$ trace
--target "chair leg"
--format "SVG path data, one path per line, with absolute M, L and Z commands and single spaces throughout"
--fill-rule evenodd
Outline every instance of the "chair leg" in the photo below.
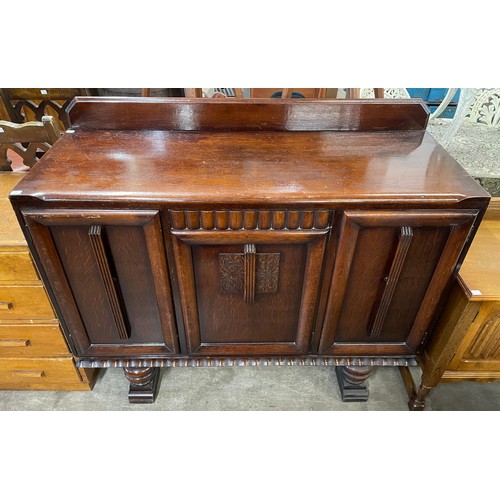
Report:
M 430 119 L 434 119 L 440 116 L 449 104 L 458 89 L 456 88 L 449 88 L 443 100 L 436 110 L 430 115 Z
M 348 98 L 351 99 L 360 99 L 360 93 L 361 89 L 359 88 L 349 88 L 347 94 Z
M 461 89 L 461 93 L 455 114 L 448 129 L 445 133 L 440 143 L 445 147 L 449 145 L 451 141 L 458 131 L 464 120 L 475 97 L 477 89 Z

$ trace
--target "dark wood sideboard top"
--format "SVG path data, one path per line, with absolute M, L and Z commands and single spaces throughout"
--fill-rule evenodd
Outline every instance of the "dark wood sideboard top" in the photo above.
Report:
M 318 100 L 239 100 L 103 98 L 76 98 L 70 108 L 71 129 L 51 149 L 16 188 L 13 195 L 41 199 L 71 202 L 81 200 L 84 191 L 86 203 L 152 203 L 162 202 L 188 206 L 209 205 L 253 206 L 264 203 L 271 205 L 321 206 L 334 204 L 340 208 L 367 201 L 365 206 L 386 207 L 401 203 L 416 208 L 422 203 L 438 208 L 452 206 L 483 207 L 488 194 L 425 130 L 429 113 L 420 100 L 382 100 L 340 101 Z

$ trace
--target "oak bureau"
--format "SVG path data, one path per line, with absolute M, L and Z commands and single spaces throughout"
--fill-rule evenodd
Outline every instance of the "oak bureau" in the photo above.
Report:
M 336 369 L 343 400 L 366 400 L 365 381 L 372 366 L 411 366 L 432 330 L 451 285 L 489 202 L 489 196 L 425 130 L 429 113 L 420 100 L 220 99 L 104 98 L 76 98 L 68 109 L 72 127 L 11 192 L 11 200 L 79 367 L 122 367 L 130 384 L 130 402 L 153 402 L 161 366 L 229 366 L 262 364 L 329 365 Z

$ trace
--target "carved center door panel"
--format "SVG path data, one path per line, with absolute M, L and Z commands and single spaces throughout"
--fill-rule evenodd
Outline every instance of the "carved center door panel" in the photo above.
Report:
M 319 292 L 319 285 L 330 222 L 330 211 L 243 211 L 170 211 L 170 219 L 173 247 L 186 340 L 186 348 L 189 354 L 238 355 L 267 355 L 308 353 Z
M 141 211 L 107 211 L 47 210 L 28 212 L 24 214 L 43 268 L 51 284 L 56 307 L 60 309 L 65 320 L 66 333 L 73 343 L 77 355 L 94 356 L 115 356 L 167 354 L 178 352 L 177 334 L 159 213 L 155 210 Z
M 322 332 L 319 350 L 320 354 L 349 355 L 402 355 L 415 353 L 424 336 L 445 288 L 454 270 L 476 215 L 477 211 L 465 210 L 455 212 L 432 210 L 396 212 L 344 212 L 332 281 Z

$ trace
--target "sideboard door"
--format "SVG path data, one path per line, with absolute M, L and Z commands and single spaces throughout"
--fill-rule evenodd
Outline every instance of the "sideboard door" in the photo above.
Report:
M 155 210 L 111 210 L 107 211 L 77 210 L 38 210 L 23 212 L 39 258 L 42 272 L 47 277 L 55 306 L 61 311 L 66 334 L 77 356 L 98 357 L 173 354 L 179 351 L 168 271 L 159 213 Z
M 319 295 L 320 281 L 331 216 L 330 211 L 280 211 L 237 210 L 233 211 L 170 211 L 171 236 L 186 342 L 186 349 L 189 354 L 202 355 L 291 355 L 308 353 Z
M 456 269 L 457 263 L 477 213 L 475 210 L 450 211 L 440 210 L 363 212 L 347 211 L 343 216 L 333 274 L 319 349 L 319 354 L 351 356 L 362 355 L 406 355 L 415 353 L 428 328 L 450 278 Z

